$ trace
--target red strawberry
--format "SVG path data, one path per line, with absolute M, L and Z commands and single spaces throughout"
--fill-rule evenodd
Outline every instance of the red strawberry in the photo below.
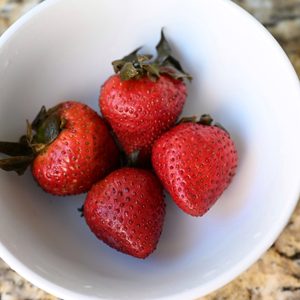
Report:
M 191 79 L 191 77 L 183 71 L 178 61 L 171 56 L 171 50 L 162 32 L 161 40 L 157 46 L 158 57 L 153 62 L 150 55 L 137 55 L 138 49 L 121 60 L 114 61 L 113 63 L 116 74 L 112 76 L 106 81 L 102 87 L 99 102 L 102 113 L 113 129 L 127 155 L 129 155 L 136 150 L 140 150 L 140 162 L 145 162 L 150 157 L 152 146 L 155 140 L 174 125 L 178 117 L 181 113 L 186 100 L 187 92 L 183 78 L 187 78 Z
M 115 171 L 92 187 L 87 196 L 84 206 L 83 214 L 89 227 L 96 236 L 111 247 L 124 253 L 140 258 L 145 258 L 155 250 L 162 231 L 165 213 L 165 205 L 163 197 L 163 189 L 157 178 L 149 171 L 133 168 L 125 168 Z
M 105 124 L 98 114 L 86 105 L 78 102 L 68 101 L 58 105 L 48 111 L 43 107 L 39 114 L 33 123 L 28 126 L 28 132 L 26 137 L 22 137 L 20 143 L 0 143 L 0 151 L 14 157 L 0 160 L 0 167 L 5 170 L 13 170 L 21 174 L 25 171 L 26 167 L 30 164 L 32 165 L 32 173 L 39 184 L 46 192 L 56 195 L 67 195 L 83 193 L 89 190 L 93 184 L 103 177 L 118 164 L 118 150 Z
M 206 125 L 191 122 L 180 124 L 165 134 L 158 140 L 154 144 L 152 155 L 152 163 L 157 175 L 161 180 L 164 186 L 178 206 L 187 213 L 193 216 L 202 216 L 210 209 L 230 183 L 236 171 L 238 159 L 237 152 L 234 144 L 228 133 L 222 128 L 215 126 L 210 126 L 212 121 L 208 115 L 202 117 L 201 122 L 206 121 Z

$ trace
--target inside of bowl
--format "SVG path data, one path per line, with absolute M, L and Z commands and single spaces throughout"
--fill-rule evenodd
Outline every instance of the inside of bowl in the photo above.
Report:
M 297 80 L 283 53 L 265 31 L 245 13 L 226 1 L 154 0 L 146 7 L 140 7 L 140 1 L 108 1 L 90 0 L 88 5 L 81 0 L 61 1 L 45 3 L 14 30 L 0 46 L 0 140 L 16 140 L 24 131 L 26 119 L 32 119 L 42 105 L 49 107 L 62 100 L 71 99 L 82 101 L 99 111 L 97 101 L 101 85 L 112 72 L 111 61 L 144 44 L 146 49 L 154 49 L 162 26 L 177 55 L 195 79 L 188 85 L 189 97 L 183 115 L 197 115 L 208 112 L 230 132 L 237 145 L 240 161 L 237 174 L 231 186 L 204 218 L 193 218 L 182 213 L 167 197 L 167 215 L 164 229 L 157 251 L 146 260 L 138 260 L 112 250 L 94 237 L 77 211 L 84 201 L 85 195 L 61 198 L 48 195 L 41 190 L 28 171 L 23 178 L 11 173 L 0 173 L 0 240 L 5 251 L 14 257 L 19 271 L 30 270 L 35 276 L 32 280 L 54 293 L 60 293 L 58 287 L 64 288 L 65 300 L 72 293 L 81 299 L 152 299 L 184 294 L 186 298 L 199 296 L 226 282 L 246 267 L 271 244 L 285 222 L 295 203 L 296 194 L 299 190 L 299 141 L 292 137 L 299 125 L 297 120 L 299 91 Z M 282 123 L 282 115 L 289 115 L 289 123 Z

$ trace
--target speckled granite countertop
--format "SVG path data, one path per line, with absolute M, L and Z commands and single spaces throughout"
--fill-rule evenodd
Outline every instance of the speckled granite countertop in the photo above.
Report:
M 300 204 L 299 204 L 287 227 L 271 249 L 254 265 L 246 272 L 225 287 L 200 300 L 300 300 Z M 237 3 L 242 6 L 251 13 L 265 25 L 277 39 L 286 51 L 300 76 L 300 0 L 233 0 Z M 47 294 L 34 286 L 22 278 L 12 270 L 0 259 L 0 300 L 55 300 L 56 298 Z M 21 15 L 38 3 L 40 0 L 0 0 L 0 34 Z

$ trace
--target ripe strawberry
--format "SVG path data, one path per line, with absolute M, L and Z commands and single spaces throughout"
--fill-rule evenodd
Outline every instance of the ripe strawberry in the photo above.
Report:
M 163 190 L 161 185 L 157 178 L 149 171 L 140 169 L 126 167 L 115 171 L 99 182 L 92 187 L 88 194 L 84 204 L 83 213 L 87 223 L 93 233 L 100 239 L 111 247 L 119 251 L 133 256 L 139 258 L 145 258 L 155 250 L 162 231 L 165 213 L 165 205 L 163 197 Z
M 78 102 L 68 101 L 58 105 L 48 111 L 43 107 L 39 114 L 32 124 L 28 125 L 27 136 L 23 136 L 19 143 L 0 143 L 0 152 L 5 153 L 13 157 L 0 160 L 0 167 L 5 170 L 9 171 L 13 170 L 21 174 L 25 171 L 27 167 L 31 164 L 32 173 L 39 184 L 46 192 L 56 195 L 67 195 L 83 193 L 89 190 L 93 184 L 103 177 L 118 164 L 118 150 L 105 124 L 98 114 L 86 105 Z
M 99 99 L 99 104 L 103 115 L 108 121 L 115 133 L 127 155 L 138 150 L 140 151 L 140 162 L 146 162 L 150 157 L 152 146 L 155 140 L 174 125 L 178 117 L 181 113 L 187 97 L 187 90 L 183 78 L 191 79 L 190 75 L 184 72 L 178 61 L 171 55 L 171 50 L 162 32 L 161 40 L 156 48 L 158 55 L 153 62 L 150 55 L 138 55 L 139 48 L 121 60 L 114 61 L 113 64 L 116 74 L 112 76 L 106 81 L 102 87 Z
M 209 116 L 204 115 L 199 123 L 191 123 L 193 122 L 182 123 L 163 135 L 160 139 L 155 142 L 152 154 L 152 163 L 157 175 L 161 180 L 164 186 L 178 206 L 187 213 L 193 216 L 202 216 L 210 209 L 230 183 L 236 171 L 238 159 L 237 152 L 234 144 L 228 133 L 223 129 L 217 126 L 211 126 L 212 120 Z

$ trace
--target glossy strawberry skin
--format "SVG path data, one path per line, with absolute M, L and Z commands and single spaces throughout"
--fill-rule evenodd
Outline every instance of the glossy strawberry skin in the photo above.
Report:
M 140 161 L 146 160 L 150 157 L 152 146 L 155 140 L 174 125 L 178 117 L 181 113 L 187 96 L 186 86 L 183 81 L 174 79 L 167 75 L 161 75 L 159 79 L 155 82 L 151 81 L 146 75 L 139 79 L 134 79 L 126 81 L 122 81 L 119 75 L 112 75 L 105 83 L 102 88 L 99 100 L 99 104 L 103 115 L 112 127 L 125 151 L 128 155 L 137 150 L 140 150 Z
M 118 158 L 118 150 L 104 122 L 97 113 L 86 105 L 75 101 L 70 101 L 62 103 L 58 107 L 58 112 L 62 118 L 66 121 L 64 128 L 56 139 L 41 152 L 37 155 L 32 164 L 32 173 L 38 183 L 45 191 L 54 195 L 72 195 L 87 192 L 95 182 L 102 178 L 111 170 L 117 166 Z
M 113 248 L 119 251 L 138 258 L 145 258 L 155 250 L 162 231 L 165 213 L 165 206 L 162 187 L 159 181 L 150 171 L 132 168 L 124 168 L 115 171 L 92 187 L 87 196 L 84 206 L 84 216 L 87 223 L 93 233 L 101 240 Z
M 206 126 L 195 123 L 185 123 L 175 127 L 171 130 L 163 135 L 154 145 L 152 155 L 152 162 L 156 173 L 175 202 L 183 211 L 193 216 L 202 216 L 210 209 L 230 183 L 236 171 L 238 160 L 237 152 L 234 144 L 231 138 L 224 130 L 214 126 Z

